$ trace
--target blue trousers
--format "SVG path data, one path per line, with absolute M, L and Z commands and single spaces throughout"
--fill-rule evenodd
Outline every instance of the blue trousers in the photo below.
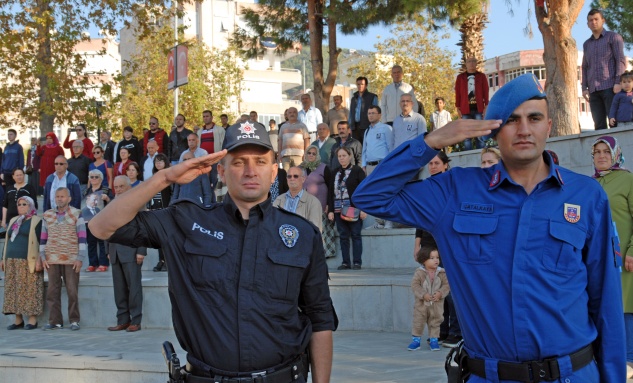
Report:
M 350 259 L 350 237 L 351 237 L 353 249 L 353 264 L 362 264 L 362 236 L 361 238 L 362 222 L 360 219 L 355 222 L 350 222 L 340 219 L 340 213 L 335 213 L 335 218 L 338 231 L 343 261 L 342 263 L 351 266 Z
M 88 247 L 89 265 L 94 267 L 103 266 L 109 266 L 109 262 L 107 256 L 105 248 L 105 242 L 95 237 L 90 231 L 87 224 L 86 226 L 87 242 Z
M 485 147 L 485 143 L 488 138 L 486 135 L 482 137 L 478 137 L 473 139 L 467 139 L 463 142 L 464 150 L 472 150 L 472 141 L 474 140 L 477 149 L 481 149 Z M 483 118 L 482 113 L 473 113 L 467 114 L 462 115 L 462 119 L 469 119 L 482 120 Z

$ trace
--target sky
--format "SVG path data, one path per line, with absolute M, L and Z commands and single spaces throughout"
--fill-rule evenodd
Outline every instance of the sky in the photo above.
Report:
M 484 32 L 484 55 L 486 59 L 521 50 L 543 49 L 542 35 L 538 29 L 536 18 L 532 9 L 530 20 L 532 27 L 533 35 L 531 39 L 526 36 L 523 30 L 527 24 L 528 6 L 533 6 L 533 2 L 529 0 L 519 1 L 511 0 L 514 16 L 510 15 L 505 0 L 490 0 L 489 22 Z M 347 36 L 339 33 L 337 40 L 339 47 L 373 51 L 375 42 L 379 41 L 378 36 L 382 39 L 391 35 L 388 26 L 371 27 L 365 35 L 353 35 Z M 582 51 L 582 44 L 591 34 L 586 24 L 586 17 L 590 9 L 590 1 L 586 1 L 572 30 L 572 34 L 576 42 L 577 47 Z M 441 48 L 459 52 L 459 46 L 455 45 L 459 40 L 459 32 L 455 30 L 449 30 L 450 38 L 439 43 Z M 629 57 L 633 56 L 633 51 L 625 49 L 625 54 Z M 456 62 L 460 57 L 456 54 Z

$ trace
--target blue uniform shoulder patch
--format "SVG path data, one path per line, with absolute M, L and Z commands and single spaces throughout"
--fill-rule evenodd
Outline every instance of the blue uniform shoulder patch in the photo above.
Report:
M 299 237 L 299 233 L 298 229 L 294 226 L 287 224 L 285 224 L 279 227 L 279 234 L 285 246 L 289 248 L 294 247 Z

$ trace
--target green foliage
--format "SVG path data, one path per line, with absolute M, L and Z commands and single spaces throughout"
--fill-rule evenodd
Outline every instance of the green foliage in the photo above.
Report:
M 402 66 L 405 74 L 404 81 L 410 83 L 415 89 L 416 98 L 424 107 L 426 118 L 435 110 L 434 99 L 438 97 L 444 97 L 447 111 L 454 111 L 454 84 L 457 71 L 452 66 L 452 59 L 456 53 L 444 50 L 437 45 L 440 39 L 448 38 L 447 34 L 439 37 L 431 27 L 420 27 L 427 24 L 424 18 L 419 17 L 415 20 L 401 20 L 396 23 L 391 30 L 393 36 L 374 45 L 377 53 L 370 58 L 351 67 L 346 75 L 353 77 L 364 76 L 368 78 L 371 90 L 381 96 L 380 92 L 393 81 L 391 77 L 391 68 L 397 64 Z
M 591 4 L 592 8 L 602 9 L 605 17 L 608 28 L 617 32 L 623 37 L 623 38 L 628 49 L 633 48 L 633 16 L 632 9 L 633 3 L 629 0 L 593 0 Z
M 166 23 L 139 42 L 137 52 L 129 62 L 124 63 L 124 74 L 121 78 L 122 95 L 117 101 L 119 113 L 117 117 L 121 119 L 124 126 L 128 125 L 132 127 L 137 135 L 142 134 L 142 128 L 147 127 L 150 116 L 158 118 L 160 127 L 169 132 L 173 121 L 174 90 L 167 90 L 167 72 L 166 57 L 172 47 L 173 29 Z M 187 118 L 186 125 L 190 128 L 202 124 L 201 117 L 203 111 L 207 109 L 212 111 L 217 123 L 221 113 L 228 113 L 232 103 L 237 102 L 239 98 L 243 76 L 243 69 L 238 65 L 236 51 L 211 50 L 205 44 L 194 39 L 187 42 L 189 57 L 189 83 L 179 88 L 179 112 Z

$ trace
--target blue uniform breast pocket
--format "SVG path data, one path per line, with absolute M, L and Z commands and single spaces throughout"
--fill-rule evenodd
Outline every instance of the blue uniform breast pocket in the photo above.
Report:
M 549 226 L 549 233 L 554 239 L 544 247 L 542 262 L 544 267 L 548 270 L 561 275 L 570 275 L 578 272 L 583 265 L 582 258 L 582 251 L 587 235 L 583 228 L 579 226 L 565 222 L 550 221 Z
M 268 260 L 268 270 L 267 275 L 272 277 L 268 279 L 266 285 L 263 286 L 267 296 L 275 300 L 280 300 L 295 303 L 299 295 L 301 284 L 305 270 L 309 263 L 309 254 L 304 254 L 299 251 L 292 251 L 288 249 L 269 249 L 267 254 Z
M 499 217 L 490 215 L 456 214 L 453 223 L 453 228 L 458 234 L 453 240 L 458 241 L 462 241 L 462 246 L 458 246 L 466 251 L 451 255 L 458 261 L 473 264 L 488 264 L 492 262 L 496 251 L 496 243 L 491 235 L 496 231 Z
M 208 243 L 203 246 L 190 240 L 186 240 L 184 246 L 187 255 L 185 261 L 188 273 L 194 288 L 198 291 L 200 300 L 212 307 L 222 307 L 226 302 L 231 300 L 231 291 L 234 279 L 235 268 L 232 264 L 226 245 L 218 244 L 211 246 Z

